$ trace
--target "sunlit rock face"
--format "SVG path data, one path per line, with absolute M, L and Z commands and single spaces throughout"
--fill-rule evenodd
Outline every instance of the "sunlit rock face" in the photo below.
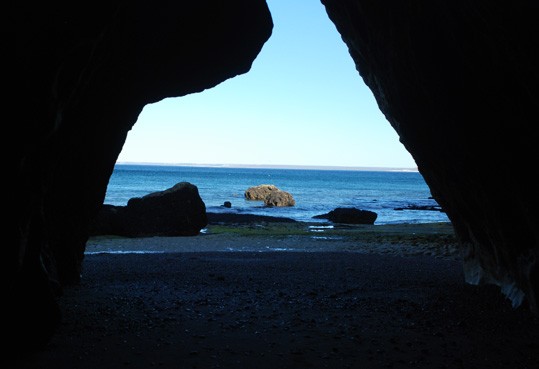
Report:
M 504 4 L 487 0 L 472 1 L 464 0 L 451 1 L 437 0 L 410 1 L 392 0 L 373 1 L 363 0 L 322 0 L 330 17 L 345 41 L 359 73 L 373 92 L 381 110 L 399 135 L 402 143 L 413 156 L 433 195 L 449 216 L 462 243 L 465 275 L 469 283 L 497 283 L 516 307 L 525 300 L 533 310 L 538 311 L 539 267 L 539 237 L 538 194 L 533 174 L 537 168 L 538 140 L 537 117 L 539 105 L 539 76 L 537 72 L 539 43 L 539 9 L 536 2 L 522 0 Z
M 14 158 L 15 178 L 10 195 L 15 201 L 10 235 L 14 235 L 12 243 L 4 247 L 3 265 L 7 278 L 8 289 L 2 300 L 5 307 L 3 338 L 14 345 L 28 346 L 45 342 L 60 318 L 54 298 L 54 290 L 79 279 L 85 244 L 88 236 L 88 222 L 97 212 L 103 201 L 108 181 L 127 134 L 145 105 L 169 97 L 180 96 L 210 88 L 227 79 L 246 72 L 272 32 L 272 20 L 266 3 L 260 0 L 198 1 L 126 1 L 112 0 L 107 2 L 21 2 L 11 8 L 8 27 L 15 37 L 14 66 L 11 111 L 15 112 L 14 132 L 9 136 L 9 144 L 14 146 L 10 158 Z

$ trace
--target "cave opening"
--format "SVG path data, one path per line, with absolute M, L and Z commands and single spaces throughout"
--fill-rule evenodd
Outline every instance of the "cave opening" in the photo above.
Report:
M 21 241 L 13 250 L 25 258 L 18 271 L 15 263 L 8 292 L 8 313 L 3 316 L 9 323 L 6 336 L 13 346 L 26 349 L 48 337 L 52 329 L 58 328 L 49 345 L 8 367 L 40 368 L 45 367 L 67 368 L 106 367 L 239 367 L 356 367 L 370 362 L 375 367 L 396 367 L 412 365 L 416 367 L 535 367 L 538 360 L 535 340 L 539 331 L 537 318 L 524 307 L 513 308 L 494 286 L 473 286 L 465 284 L 460 261 L 451 254 L 441 254 L 429 249 L 431 241 L 450 250 L 454 238 L 438 229 L 420 236 L 403 225 L 406 236 L 398 232 L 367 233 L 371 239 L 353 239 L 364 247 L 381 245 L 404 254 L 358 252 L 348 249 L 321 253 L 312 249 L 307 252 L 280 252 L 262 253 L 251 250 L 240 253 L 212 252 L 198 248 L 190 253 L 170 253 L 158 251 L 153 254 L 130 252 L 120 255 L 105 251 L 85 254 L 81 279 L 78 285 L 66 287 L 58 301 L 63 314 L 63 322 L 56 327 L 56 304 L 51 293 L 57 289 L 56 276 L 49 267 L 56 262 L 59 270 L 76 279 L 79 253 L 85 241 L 85 222 L 99 196 L 111 157 L 120 144 L 128 122 L 122 127 L 111 125 L 123 114 L 132 114 L 137 108 L 125 102 L 131 98 L 137 101 L 163 96 L 174 87 L 165 79 L 156 84 L 142 78 L 139 90 L 131 88 L 128 77 L 141 76 L 135 66 L 117 62 L 132 52 L 130 40 L 142 41 L 141 50 L 163 51 L 167 40 L 156 47 L 145 38 L 130 38 L 121 32 L 137 29 L 134 34 L 141 37 L 139 22 L 132 29 L 128 17 L 122 19 L 122 13 L 116 11 L 110 39 L 99 33 L 95 40 L 104 40 L 103 48 L 93 48 L 91 37 L 97 26 L 111 20 L 107 11 L 103 18 L 95 18 L 103 8 L 92 8 L 92 12 L 71 14 L 69 9 L 58 9 L 53 6 L 48 14 L 54 13 L 55 17 L 46 17 L 44 11 L 21 12 L 19 19 L 27 21 L 28 36 L 39 33 L 28 45 L 27 58 L 43 62 L 35 71 L 29 69 L 23 84 L 35 93 L 35 108 L 25 112 L 36 121 L 43 121 L 43 112 L 58 106 L 50 132 L 30 134 L 29 139 L 40 143 L 42 150 L 34 150 L 24 137 L 22 146 L 29 149 L 21 154 L 21 170 L 16 198 L 25 199 L 16 229 Z M 323 141 L 317 141 L 310 135 L 321 113 L 305 108 L 311 115 L 286 113 L 296 119 L 309 117 L 309 129 L 294 133 L 290 131 L 289 122 L 266 135 L 246 124 L 236 132 L 250 131 L 248 138 L 227 139 L 214 126 L 207 127 L 191 117 L 174 120 L 174 126 L 198 126 L 199 131 L 174 137 L 173 143 L 191 142 L 192 137 L 208 134 L 212 147 L 219 147 L 220 160 L 239 142 L 249 142 L 252 146 L 240 148 L 241 160 L 267 142 L 280 149 L 285 143 L 282 131 L 293 137 L 295 151 L 323 166 L 331 151 L 320 149 L 329 142 L 336 141 L 339 159 L 345 160 L 357 154 L 347 155 L 343 150 L 348 147 L 363 147 L 375 139 L 358 142 L 362 134 L 347 128 L 339 131 L 347 138 L 356 136 L 351 144 L 331 136 L 342 117 L 334 111 L 319 129 L 326 134 Z M 482 205 L 493 205 L 497 198 L 485 198 L 483 204 L 470 194 L 470 203 L 460 207 L 471 212 L 461 225 L 467 228 L 485 230 L 476 234 L 495 237 L 493 254 L 508 256 L 507 260 L 497 259 L 489 270 L 505 272 L 503 262 L 514 260 L 528 263 L 509 270 L 510 286 L 514 278 L 533 295 L 535 285 L 527 277 L 535 277 L 532 260 L 520 257 L 529 249 L 520 248 L 521 254 L 512 254 L 510 247 L 498 250 L 497 245 L 506 246 L 504 235 L 515 235 L 514 244 L 526 245 L 531 231 L 520 237 L 506 226 L 498 233 L 494 226 L 503 216 L 482 219 L 478 222 L 465 223 L 479 213 L 484 214 Z M 295 233 L 286 225 L 280 225 L 281 230 L 266 235 L 272 244 L 283 246 L 308 234 L 309 244 L 330 245 L 342 244 L 342 237 L 364 227 L 333 227 L 335 239 L 328 238 L 329 230 L 319 223 L 314 228 Z M 468 166 L 458 162 L 459 156 L 437 166 L 437 160 L 421 162 L 431 165 L 431 180 L 451 179 L 452 170 L 465 173 Z M 154 8 L 155 14 L 136 2 L 124 14 L 144 15 L 139 19 L 152 18 L 146 32 L 167 30 L 152 15 L 156 14 L 170 21 L 163 8 Z M 491 189 L 486 170 L 477 170 L 478 174 L 469 172 L 471 189 Z M 245 111 L 252 110 L 265 116 L 283 109 L 274 106 L 268 111 L 248 102 L 241 95 L 235 99 L 246 102 L 235 110 Z M 449 147 L 445 141 L 427 139 L 439 136 L 417 136 L 429 142 L 424 146 L 418 144 L 415 152 L 435 153 L 434 144 Z M 454 199 L 461 199 L 458 194 L 469 190 L 457 181 L 438 187 L 448 191 Z M 407 15 L 421 25 L 430 7 L 410 7 Z M 245 237 L 253 230 L 246 226 L 243 234 L 228 235 L 233 244 L 238 240 L 260 243 L 263 237 Z M 454 16 L 466 15 L 457 4 L 432 13 L 434 20 L 438 14 Z M 205 96 L 260 69 L 256 61 L 250 73 L 227 81 L 199 95 Z M 365 8 L 364 20 L 374 19 L 372 26 L 383 34 L 385 18 L 378 19 Z M 195 237 L 180 237 L 185 241 L 217 239 L 221 235 L 214 231 Z M 207 146 L 199 143 L 191 149 L 197 162 L 202 159 Z M 308 142 L 319 150 L 314 153 L 303 150 L 299 143 Z M 462 151 L 462 157 L 473 158 L 478 156 L 473 147 Z M 42 22 L 54 18 L 51 34 L 47 34 Z M 133 241 L 156 245 L 157 238 L 149 237 Z M 290 106 L 297 94 L 286 94 L 282 88 L 279 95 L 285 96 Z M 451 124 L 440 124 L 450 138 L 454 139 Z M 220 7 L 247 6 L 254 3 L 240 1 Z M 397 28 L 388 30 L 392 36 L 408 35 Z M 472 244 L 470 250 L 481 252 L 493 250 Z M 300 159 L 282 161 L 271 155 L 279 163 L 301 164 Z M 163 61 L 157 57 L 144 60 L 154 66 Z M 237 120 L 236 116 L 229 120 L 223 119 L 223 126 L 232 125 Z M 349 98 L 344 105 L 352 105 L 363 99 Z M 411 251 L 423 250 L 407 258 L 405 244 Z M 355 11 L 342 7 L 345 19 Z M 216 79 L 229 74 L 218 71 L 211 76 Z M 97 144 L 105 141 L 111 146 L 109 151 Z M 117 89 L 109 89 L 111 80 L 118 82 Z M 421 110 L 413 107 L 404 110 L 413 114 Z M 480 142 L 481 158 L 488 154 Z M 58 59 L 50 58 L 51 50 L 57 51 Z M 247 89 L 246 96 L 256 96 L 253 89 Z M 164 4 L 175 10 L 178 2 Z M 244 66 L 246 60 L 230 58 Z M 414 125 L 408 121 L 405 125 L 413 132 Z M 204 12 L 205 28 L 211 27 Z M 50 248 L 57 258 L 48 259 Z M 140 121 L 133 131 L 132 140 L 138 127 L 143 127 Z M 73 98 L 93 96 L 89 101 Z M 484 190 L 491 196 L 500 192 Z M 60 70 L 56 70 L 58 60 L 62 61 Z M 182 153 L 181 162 L 190 158 Z M 471 11 L 473 17 L 484 13 Z M 496 114 L 492 113 L 490 119 L 496 122 Z M 320 105 L 332 97 L 325 96 Z M 408 86 L 414 85 L 401 76 Z M 268 159 L 262 158 L 268 165 L 273 163 Z M 449 150 L 447 156 L 459 152 Z M 303 63 L 304 70 L 312 64 Z M 81 92 L 71 90 L 82 86 Z M 525 63 L 519 66 L 527 72 Z M 390 127 L 385 122 L 378 127 Z M 83 187 L 71 186 L 83 182 Z M 408 19 L 398 16 L 392 20 Z M 63 22 L 66 15 L 71 22 Z M 251 44 L 251 52 L 258 47 Z M 530 111 L 523 109 L 523 117 Z M 197 19 L 191 25 L 200 25 Z M 274 82 L 281 87 L 278 78 Z M 530 209 L 523 205 L 518 209 Z M 231 72 L 244 70 L 240 67 Z
M 269 1 L 269 6 L 274 23 L 272 35 L 256 58 L 250 71 L 225 81 L 211 89 L 177 98 L 168 98 L 145 107 L 128 135 L 109 183 L 104 203 L 113 206 L 125 206 L 131 198 L 169 189 L 182 180 L 194 184 L 212 217 L 225 211 L 236 215 L 244 213 L 310 222 L 317 222 L 314 217 L 338 207 L 368 208 L 379 213 L 376 224 L 448 222 L 448 218 L 432 197 L 410 154 L 399 141 L 398 136 L 379 109 L 373 95 L 360 76 L 345 44 L 320 3 L 285 4 L 279 1 Z M 267 207 L 258 202 L 245 200 L 244 193 L 249 187 L 270 182 L 297 197 L 298 207 Z M 323 239 L 330 230 L 338 232 L 333 225 L 322 225 L 309 229 Z
M 321 194 L 316 198 L 315 189 L 333 185 L 349 187 L 342 197 L 358 196 L 352 191 L 368 193 L 365 202 L 377 201 L 375 191 L 388 186 L 396 208 L 408 207 L 410 203 L 399 203 L 398 186 L 417 186 L 415 193 L 409 194 L 411 202 L 418 200 L 423 208 L 436 207 L 411 155 L 399 141 L 398 136 L 379 109 L 372 93 L 362 80 L 344 43 L 321 3 L 286 4 L 280 1 L 270 1 L 269 6 L 274 23 L 272 35 L 256 58 L 250 71 L 225 81 L 211 89 L 177 98 L 169 98 L 145 106 L 136 123 L 129 133 L 117 160 L 116 169 L 109 183 L 104 203 L 114 205 L 125 205 L 130 198 L 164 190 L 184 180 L 198 186 L 204 201 L 214 209 L 226 202 L 235 204 L 232 210 L 245 209 L 268 215 L 272 214 L 260 209 L 259 203 L 244 201 L 243 192 L 247 187 L 273 181 L 302 198 L 302 204 L 310 206 L 310 212 L 300 216 L 303 221 L 316 214 L 316 201 L 334 201 Z M 326 179 L 307 176 L 311 180 L 306 194 L 299 194 L 301 172 L 291 181 L 282 178 L 282 173 L 272 169 L 334 170 L 339 171 L 357 170 L 381 172 L 365 176 L 370 185 L 350 184 L 362 180 L 362 176 L 349 173 L 330 185 Z M 424 213 L 426 221 L 447 221 L 447 217 L 439 213 Z M 253 176 L 234 187 L 228 177 Z M 382 217 L 377 220 L 388 224 L 404 218 L 395 216 Z M 350 202 L 340 199 L 333 207 L 358 205 L 359 200 Z M 408 172 L 382 179 L 383 171 Z M 277 209 L 275 215 L 287 216 L 291 209 Z M 216 178 L 221 174 L 224 188 L 219 192 Z M 141 165 L 160 165 L 163 171 Z M 145 168 L 150 169 L 147 174 L 138 174 Z M 128 183 L 128 174 L 133 174 L 133 181 Z M 205 179 L 201 171 L 208 172 Z
M 211 89 L 177 98 L 168 98 L 145 107 L 127 137 L 108 185 L 105 204 L 124 207 L 131 197 L 140 197 L 170 188 L 180 181 L 186 181 L 195 185 L 210 212 L 252 213 L 261 216 L 271 216 L 310 222 L 317 221 L 313 217 L 339 207 L 369 208 L 380 213 L 377 218 L 377 224 L 449 222 L 447 217 L 432 197 L 410 154 L 399 141 L 398 136 L 379 109 L 372 93 L 360 76 L 346 46 L 321 3 L 286 4 L 279 1 L 269 1 L 274 25 L 272 35 L 255 60 L 249 72 L 227 80 Z M 297 197 L 298 207 L 263 207 L 261 202 L 247 201 L 243 195 L 247 188 L 269 182 Z M 324 228 L 314 226 L 313 231 L 324 233 Z M 223 210 L 224 203 L 232 206 Z
M 276 227 L 263 222 L 255 225 L 216 225 L 196 238 L 181 238 L 183 254 L 166 254 L 173 246 L 148 238 L 141 240 L 142 249 L 119 249 L 128 261 L 118 266 L 118 255 L 109 255 L 116 268 L 102 271 L 98 257 L 109 245 L 100 238 L 87 256 L 86 284 L 101 283 L 94 309 L 106 311 L 113 324 L 95 323 L 105 336 L 113 329 L 139 333 L 130 350 L 145 351 L 144 344 L 160 355 L 140 355 L 136 365 L 168 365 L 178 357 L 187 365 L 232 366 L 242 361 L 258 367 L 285 367 L 291 363 L 309 367 L 352 365 L 365 359 L 381 367 L 404 362 L 427 368 L 436 364 L 454 366 L 464 359 L 478 365 L 480 361 L 470 354 L 453 355 L 481 341 L 485 327 L 495 332 L 487 344 L 476 346 L 476 351 L 489 356 L 490 365 L 508 360 L 506 354 L 493 353 L 490 348 L 519 336 L 526 326 L 527 312 L 513 309 L 493 286 L 476 287 L 464 285 L 454 235 L 443 213 L 431 208 L 423 213 L 434 225 L 425 235 L 392 228 L 374 238 L 377 249 L 384 244 L 399 244 L 398 258 L 383 258 L 374 254 L 326 252 L 355 226 L 336 227 L 323 222 L 299 230 L 286 222 Z M 221 171 L 220 182 L 242 175 L 256 176 L 253 185 L 278 180 L 278 171 L 302 170 L 303 184 L 313 166 L 364 167 L 376 178 L 378 168 L 416 169 L 413 161 L 379 111 L 370 91 L 363 85 L 339 36 L 335 33 L 330 42 L 341 45 L 350 73 L 342 80 L 303 61 L 292 73 L 297 80 L 282 72 L 292 65 L 263 59 L 279 35 L 279 18 L 273 34 L 249 72 L 202 93 L 163 101 L 146 107 L 129 135 L 117 164 L 126 176 L 136 173 L 141 182 L 147 181 L 147 189 L 137 188 L 128 193 L 138 196 L 168 188 L 178 180 L 193 178 L 205 201 L 207 186 L 223 192 L 227 185 L 205 184 L 203 179 Z M 229 200 L 233 208 L 220 208 L 227 212 L 252 206 L 243 196 L 247 183 L 223 195 L 213 194 L 212 212 Z M 364 119 L 392 131 L 392 144 L 385 145 L 379 130 L 369 127 L 374 137 L 354 130 L 367 108 L 356 101 L 367 100 L 376 111 Z M 400 172 L 399 185 L 423 180 L 415 170 Z M 122 195 L 109 189 L 108 196 L 115 205 L 125 205 L 130 195 Z M 426 186 L 417 197 L 427 201 L 421 205 L 435 205 Z M 305 106 L 296 97 L 300 94 L 320 95 Z M 308 235 L 309 246 L 294 250 L 301 236 Z M 382 159 L 402 157 L 404 161 L 384 165 Z M 340 162 L 327 161 L 331 151 L 337 151 Z M 307 52 L 289 49 L 287 59 Z M 483 314 L 492 304 L 499 307 L 493 315 Z M 346 151 L 369 146 L 373 153 Z M 267 76 L 264 84 L 255 79 L 258 72 Z M 328 113 L 325 104 L 316 101 L 331 102 L 334 109 Z M 316 130 L 325 132 L 320 140 L 311 133 Z M 133 341 L 130 337 L 122 347 L 126 352 Z M 345 112 L 352 108 L 353 119 L 348 122 Z M 108 184 L 122 186 L 120 176 Z M 269 214 L 288 214 L 275 207 Z M 330 141 L 338 142 L 338 149 L 328 148 Z M 241 251 L 241 256 L 234 254 L 214 251 Z M 141 320 L 124 319 L 136 313 Z M 166 164 L 159 169 L 144 164 Z M 118 311 L 108 311 L 110 300 Z M 447 363 L 448 356 L 455 356 L 455 362 Z M 300 75 L 306 70 L 310 73 L 303 80 Z M 326 85 L 312 75 L 321 75 Z M 351 80 L 354 93 L 347 92 Z M 400 257 L 417 253 L 415 258 Z M 470 312 L 467 303 L 477 308 Z M 345 121 L 341 127 L 334 119 Z M 300 128 L 305 120 L 309 128 Z M 182 127 L 176 134 L 173 126 Z M 368 160 L 355 163 L 354 158 Z M 388 246 L 387 253 L 396 251 Z M 516 346 L 507 351 L 516 352 Z

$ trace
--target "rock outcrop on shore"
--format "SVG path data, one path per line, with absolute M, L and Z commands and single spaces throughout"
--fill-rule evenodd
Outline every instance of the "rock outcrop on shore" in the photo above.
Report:
M 199 194 L 198 189 L 195 185 L 187 182 L 181 182 L 164 191 L 154 192 L 140 198 L 131 198 L 125 206 L 104 205 L 97 217 L 91 224 L 90 235 L 116 235 L 128 237 L 173 236 L 193 236 L 199 234 L 201 229 L 205 227 L 208 223 L 205 205 Z
M 313 218 L 318 219 L 327 219 L 334 223 L 353 224 L 374 224 L 378 216 L 375 212 L 367 210 L 363 210 L 355 208 L 336 208 L 328 213 L 319 215 L 313 216 Z

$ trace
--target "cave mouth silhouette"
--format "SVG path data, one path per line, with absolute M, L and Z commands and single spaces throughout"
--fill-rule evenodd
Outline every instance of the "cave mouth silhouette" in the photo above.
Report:
M 96 207 L 124 138 L 140 108 L 129 104 L 134 101 L 141 105 L 175 94 L 191 93 L 246 71 L 270 32 L 262 3 L 244 2 L 239 6 L 252 6 L 254 23 L 242 18 L 255 32 L 243 39 L 238 27 L 231 30 L 203 12 L 204 29 L 215 28 L 222 41 L 242 39 L 249 45 L 240 51 L 206 38 L 218 51 L 186 71 L 166 69 L 178 61 L 177 54 L 166 52 L 189 32 L 166 33 L 171 37 L 146 37 L 170 30 L 169 25 L 190 27 L 202 24 L 198 19 L 169 22 L 183 12 L 172 11 L 179 3 L 173 1 L 163 8 L 145 8 L 134 2 L 125 12 L 139 16 L 158 15 L 147 22 L 148 28 L 133 27 L 119 11 L 111 18 L 104 8 L 90 7 L 84 12 L 53 5 L 21 4 L 14 16 L 22 47 L 18 53 L 20 95 L 25 97 L 22 123 L 16 132 L 18 174 L 14 199 L 24 199 L 14 228 L 20 242 L 13 245 L 12 254 L 22 258 L 8 267 L 14 280 L 7 295 L 14 301 L 4 319 L 19 326 L 23 334 L 7 337 L 18 346 L 28 345 L 55 324 L 54 306 L 41 252 L 51 249 L 60 274 L 67 280 L 77 280 L 84 244 L 84 225 Z M 533 6 L 502 8 L 484 1 L 465 8 L 458 2 L 443 8 L 401 6 L 407 11 L 399 16 L 389 8 L 353 8 L 353 2 L 334 7 L 330 16 L 351 45 L 368 46 L 367 36 L 375 34 L 381 44 L 395 46 L 370 49 L 366 60 L 356 52 L 354 58 L 384 104 L 384 110 L 414 153 L 437 196 L 456 219 L 460 238 L 474 251 L 476 274 L 486 280 L 527 291 L 533 308 L 537 290 L 536 267 L 531 256 L 537 255 L 530 194 L 535 193 L 527 175 L 513 170 L 514 163 L 535 156 L 534 116 L 536 56 L 528 51 L 536 49 L 537 22 L 533 22 L 536 12 Z M 420 363 L 430 367 L 444 365 L 435 358 L 451 358 L 457 367 L 467 363 L 478 368 L 487 360 L 490 367 L 536 366 L 537 319 L 523 308 L 512 309 L 499 294 L 488 295 L 492 287 L 464 285 L 460 274 L 447 279 L 441 296 L 431 282 L 418 287 L 396 279 L 398 298 L 385 300 L 379 289 L 355 289 L 339 273 L 356 271 L 338 267 L 333 283 L 311 280 L 309 293 L 294 294 L 287 290 L 299 275 L 322 276 L 331 269 L 325 258 L 308 274 L 303 266 L 286 269 L 291 277 L 283 280 L 268 278 L 279 291 L 261 300 L 264 308 L 279 300 L 279 307 L 251 317 L 260 322 L 277 313 L 273 326 L 262 326 L 271 339 L 264 342 L 265 358 L 251 362 L 258 366 L 268 365 L 267 357 L 283 358 L 289 362 L 341 364 L 342 351 L 350 362 L 374 360 L 386 366 L 397 363 Z M 113 271 L 114 277 L 107 291 L 101 284 L 92 289 L 68 287 L 59 304 L 71 302 L 70 293 L 90 292 L 90 299 L 111 305 L 68 304 L 66 325 L 57 328 L 67 335 L 57 335 L 56 349 L 27 357 L 21 367 L 40 367 L 39 359 L 71 367 L 109 363 L 133 364 L 133 352 L 146 352 L 148 342 L 159 342 L 158 356 L 141 358 L 137 365 L 151 357 L 152 362 L 186 360 L 220 357 L 222 345 L 202 345 L 199 340 L 216 339 L 207 335 L 173 336 L 180 324 L 191 321 L 191 315 L 210 321 L 202 309 L 217 308 L 222 293 L 229 304 L 222 314 L 235 313 L 233 321 L 221 321 L 214 327 L 232 333 L 239 347 L 262 330 L 250 332 L 246 306 L 256 310 L 257 292 L 241 287 L 235 274 L 207 272 L 208 265 L 216 261 L 213 256 L 199 254 L 200 268 L 192 275 L 174 267 L 161 284 L 158 275 L 171 255 L 154 255 L 155 264 L 146 257 L 140 262 L 149 267 L 148 291 L 158 294 L 145 296 L 141 281 L 130 283 L 129 273 L 135 271 L 113 262 L 117 257 L 88 256 L 84 261 L 84 273 Z M 190 303 L 183 316 L 172 312 L 182 304 L 167 305 L 164 300 L 167 288 Z M 441 264 L 431 262 L 430 267 L 416 264 L 410 270 L 427 273 L 430 280 L 445 270 Z M 335 337 L 311 345 L 291 345 L 298 336 Z M 196 288 L 189 292 L 165 283 L 183 276 Z M 252 358 L 258 350 L 227 350 L 228 360 L 237 364 L 239 353 Z M 405 289 L 442 298 L 437 300 L 414 295 L 414 303 L 398 293 Z M 238 270 L 249 271 L 247 283 L 265 275 L 244 263 Z M 327 320 L 300 321 L 315 306 Z M 380 261 L 367 264 L 380 270 L 378 282 L 391 277 Z M 386 336 L 389 321 L 400 331 L 411 335 Z M 262 271 L 271 270 L 277 263 L 258 261 L 263 255 L 255 255 Z M 361 331 L 356 341 L 347 339 L 352 332 L 342 321 Z M 385 341 L 395 356 L 376 350 Z M 508 193 L 518 200 L 510 204 L 498 200 Z M 388 56 L 397 56 L 394 68 L 386 69 Z M 510 150 L 498 150 L 508 142 L 519 142 Z M 140 73 L 139 65 L 160 66 Z M 516 215 L 511 225 L 503 221 L 507 214 Z M 189 83 L 179 86 L 172 83 L 185 77 Z M 415 84 L 417 71 L 421 70 L 422 84 Z M 305 355 L 311 346 L 320 356 Z M 195 78 L 201 75 L 207 77 L 201 85 Z M 294 323 L 309 329 L 294 331 Z M 210 63 L 219 54 L 222 64 Z M 520 247 L 508 249 L 506 240 Z M 238 24 L 223 16 L 228 26 Z M 101 32 L 113 20 L 116 26 Z M 223 11 L 240 4 L 230 2 Z M 135 294 L 129 299 L 118 291 Z M 433 58 L 448 68 L 438 68 Z M 502 78 L 493 83 L 490 74 Z M 383 324 L 372 323 L 379 315 Z M 373 343 L 366 348 L 357 341 Z M 493 53 L 501 58 L 484 59 Z M 97 336 L 88 336 L 89 326 Z M 512 92 L 506 95 L 500 85 Z M 74 189 L 73 183 L 86 184 Z M 181 345 L 189 338 L 192 345 Z
M 128 134 L 117 160 L 119 164 L 199 165 L 203 166 L 300 168 L 315 169 L 320 168 L 380 170 L 418 170 L 410 154 L 399 141 L 398 135 L 382 114 L 372 93 L 358 73 L 346 45 L 320 3 L 296 4 L 292 15 L 283 5 L 269 3 L 274 23 L 273 32 L 247 73 L 234 77 L 206 90 L 176 98 L 167 98 L 145 106 Z M 138 195 L 161 190 L 166 186 L 155 183 L 155 187 L 146 193 L 133 192 Z M 339 115 L 339 122 L 335 121 L 334 115 Z M 126 205 L 114 201 L 112 205 Z M 359 162 L 352 158 L 363 158 Z

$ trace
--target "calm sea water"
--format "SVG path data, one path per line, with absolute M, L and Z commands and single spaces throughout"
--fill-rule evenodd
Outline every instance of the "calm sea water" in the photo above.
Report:
M 338 207 L 352 207 L 376 212 L 378 216 L 375 224 L 447 222 L 448 218 L 443 212 L 428 210 L 394 210 L 395 208 L 413 206 L 434 206 L 438 204 L 430 197 L 430 191 L 423 178 L 418 172 L 328 170 L 206 167 L 117 164 L 108 185 L 105 203 L 115 205 L 126 205 L 130 198 L 143 196 L 149 193 L 167 189 L 179 182 L 189 182 L 197 186 L 208 212 L 229 212 L 276 216 L 292 218 L 301 221 L 317 221 L 313 216 L 326 213 Z M 272 184 L 292 194 L 296 202 L 295 207 L 264 207 L 262 202 L 244 200 L 244 193 L 249 187 L 261 184 Z M 233 203 L 231 208 L 222 207 L 225 201 Z

